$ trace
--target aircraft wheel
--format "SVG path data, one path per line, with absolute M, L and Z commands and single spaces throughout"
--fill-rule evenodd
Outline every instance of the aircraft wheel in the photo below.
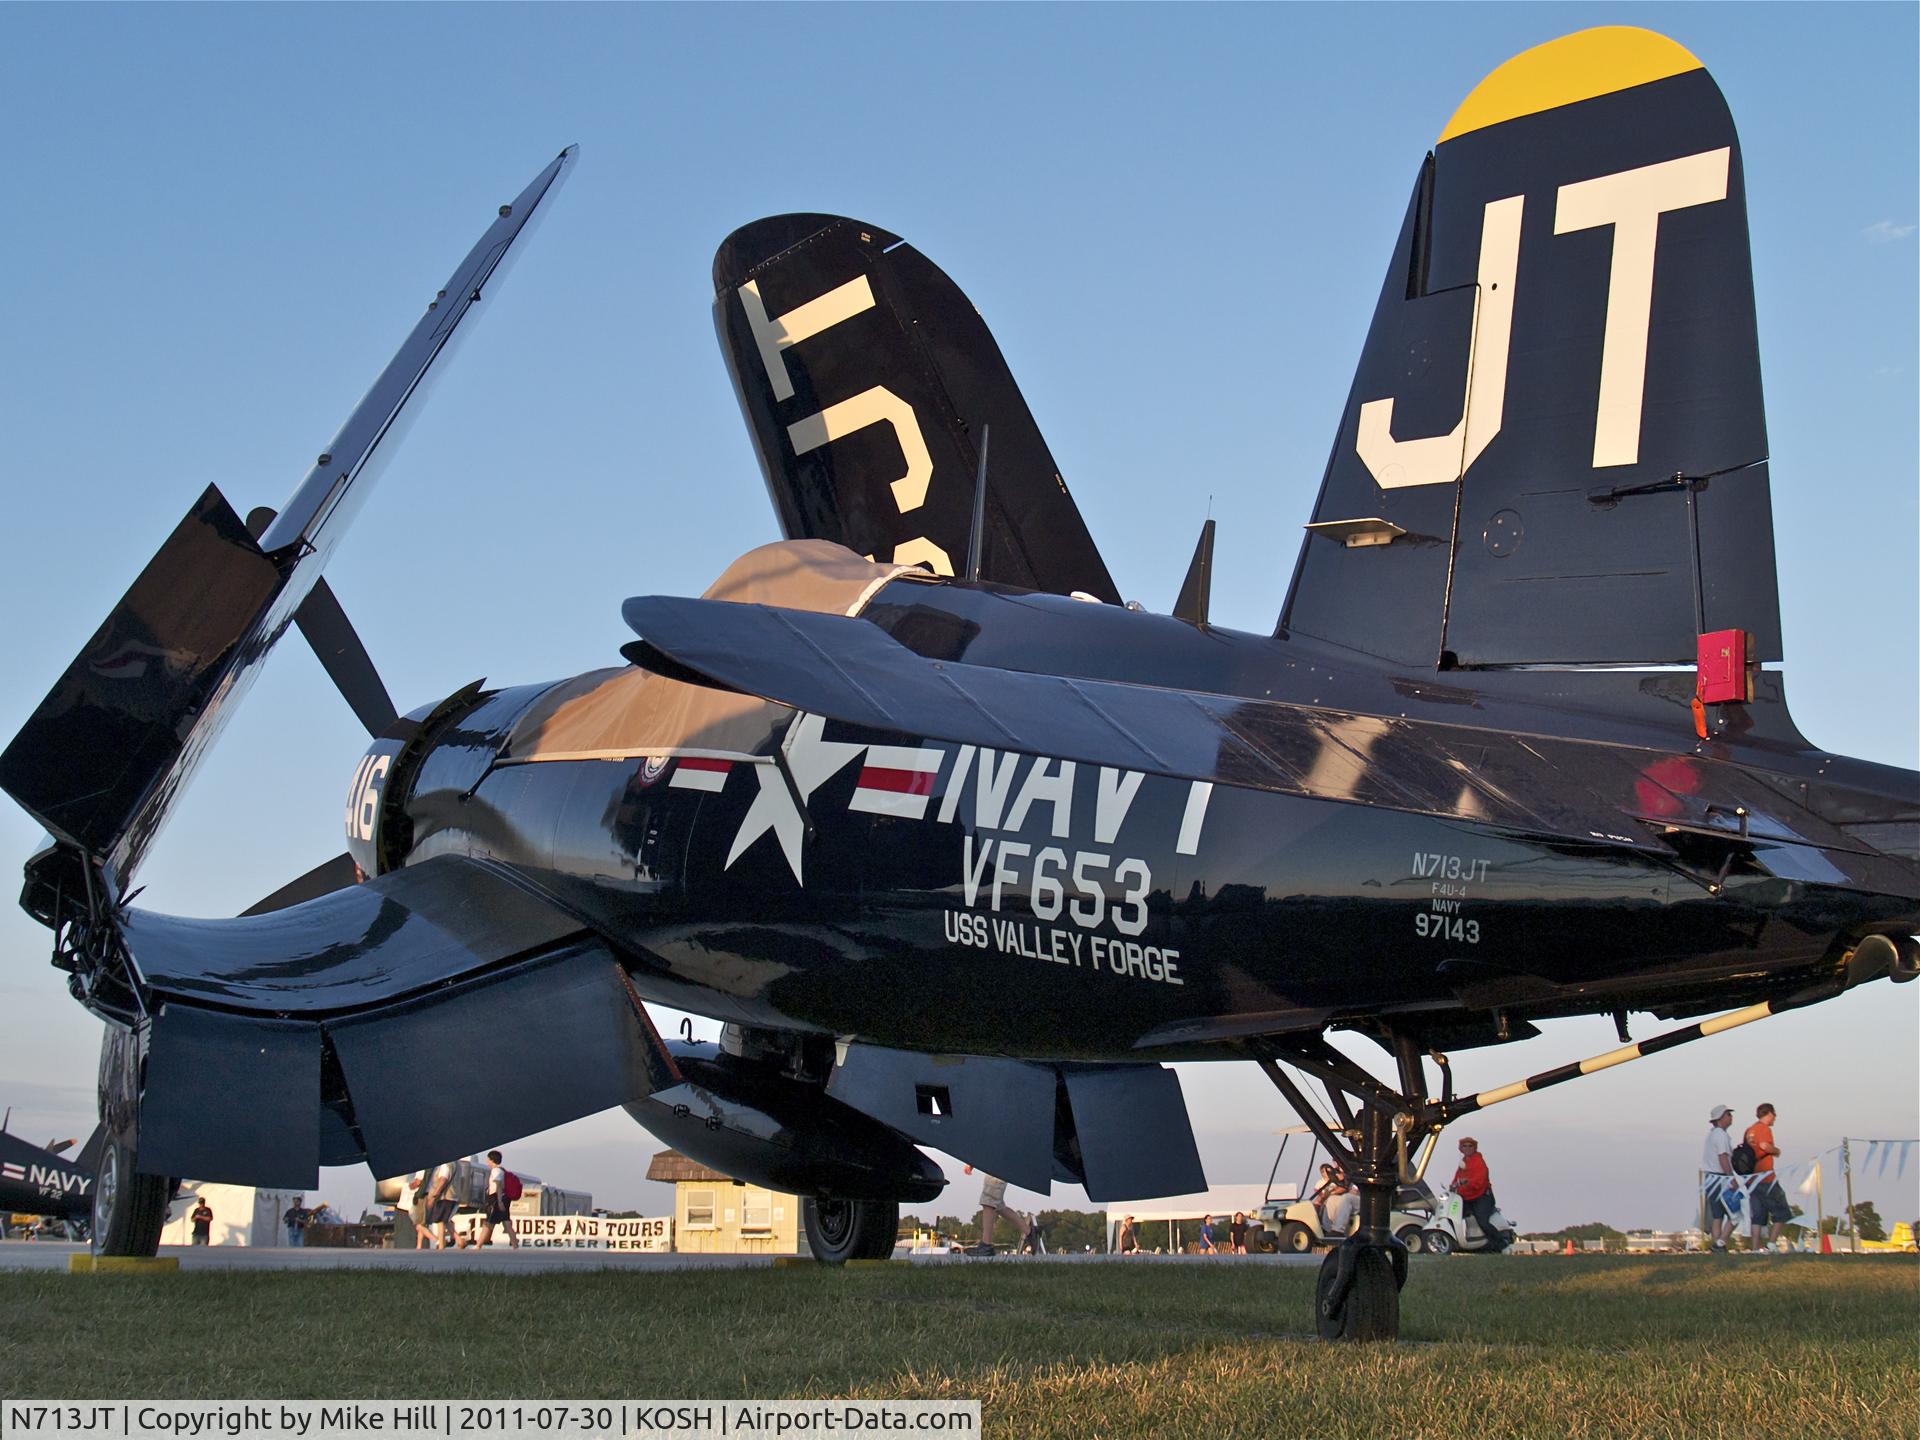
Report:
M 157 1253 L 173 1187 L 169 1178 L 135 1173 L 133 1152 L 117 1139 L 108 1139 L 102 1148 L 94 1189 L 91 1249 L 96 1255 L 150 1257 Z
M 1298 1222 L 1288 1221 L 1281 1226 L 1280 1247 L 1288 1253 L 1299 1254 L 1311 1253 L 1313 1247 L 1313 1232 L 1305 1225 Z
M 1454 1249 L 1453 1239 L 1445 1230 L 1431 1229 L 1421 1232 L 1427 1253 L 1439 1256 L 1449 1255 Z M 1409 1243 L 1409 1249 L 1414 1248 Z
M 1426 1248 L 1423 1232 L 1417 1225 L 1407 1225 L 1396 1235 L 1409 1254 L 1421 1254 Z
M 1337 1309 L 1330 1306 L 1331 1293 L 1342 1257 L 1338 1248 L 1326 1257 L 1319 1272 L 1316 1293 L 1316 1324 L 1321 1339 L 1366 1342 L 1390 1341 L 1397 1338 L 1399 1315 L 1399 1288 L 1390 1259 L 1380 1247 L 1370 1245 L 1357 1248 L 1350 1261 L 1353 1267 L 1352 1282 L 1343 1302 Z
M 811 1197 L 803 1201 L 802 1220 L 809 1248 L 816 1261 L 838 1265 L 852 1259 L 882 1259 L 891 1257 L 898 1229 L 898 1203 Z

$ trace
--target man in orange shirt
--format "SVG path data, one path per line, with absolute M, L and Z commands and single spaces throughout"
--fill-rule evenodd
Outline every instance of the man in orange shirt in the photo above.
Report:
M 1506 1236 L 1497 1233 L 1491 1223 L 1491 1216 L 1497 1205 L 1491 1191 L 1489 1170 L 1484 1159 L 1479 1153 L 1476 1139 L 1464 1136 L 1459 1142 L 1461 1162 L 1450 1188 L 1461 1197 L 1466 1214 L 1474 1219 L 1486 1241 L 1486 1249 L 1497 1253 L 1506 1247 Z
M 1756 1109 L 1756 1121 L 1746 1129 L 1743 1140 L 1755 1155 L 1755 1168 L 1749 1183 L 1750 1246 L 1757 1253 L 1778 1240 L 1783 1224 L 1790 1220 L 1793 1212 L 1775 1175 L 1775 1161 L 1780 1151 L 1774 1140 L 1772 1125 L 1776 1116 L 1775 1106 L 1765 1102 Z

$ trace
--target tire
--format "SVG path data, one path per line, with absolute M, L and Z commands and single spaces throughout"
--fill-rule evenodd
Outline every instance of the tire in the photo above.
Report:
M 1257 1229 L 1251 1228 L 1247 1231 L 1245 1244 L 1248 1254 L 1274 1254 L 1278 1248 L 1278 1240 L 1274 1233 L 1262 1227 Z
M 1389 1257 L 1377 1246 L 1364 1246 L 1353 1255 L 1354 1275 L 1342 1308 L 1330 1316 L 1324 1307 L 1341 1258 L 1338 1250 L 1328 1255 L 1320 1268 L 1316 1289 L 1316 1328 L 1321 1339 L 1331 1341 L 1380 1342 L 1398 1339 L 1399 1289 Z
M 1314 1238 L 1312 1232 L 1306 1225 L 1292 1221 L 1283 1222 L 1280 1234 L 1280 1248 L 1288 1253 L 1297 1254 L 1310 1254 L 1314 1247 Z
M 1426 1253 L 1438 1256 L 1445 1256 L 1451 1254 L 1455 1247 L 1451 1235 L 1444 1230 L 1430 1229 L 1420 1233 L 1425 1243 Z
M 841 1264 L 854 1259 L 883 1259 L 891 1257 L 897 1233 L 899 1208 L 897 1202 L 808 1198 L 802 1202 L 802 1220 L 807 1242 L 814 1259 L 825 1264 Z
M 1423 1233 L 1417 1225 L 1407 1225 L 1396 1235 L 1409 1254 L 1423 1254 L 1427 1246 Z
M 153 1257 L 157 1252 L 173 1189 L 170 1178 L 136 1174 L 132 1152 L 118 1139 L 109 1139 L 102 1148 L 94 1189 L 91 1250 L 96 1255 L 138 1257 Z

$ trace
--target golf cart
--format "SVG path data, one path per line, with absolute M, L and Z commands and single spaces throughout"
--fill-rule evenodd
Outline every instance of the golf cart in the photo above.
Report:
M 1282 1138 L 1260 1208 L 1250 1220 L 1245 1243 L 1249 1253 L 1311 1253 L 1317 1248 L 1329 1248 L 1345 1238 L 1345 1232 L 1328 1235 L 1320 1210 L 1306 1196 L 1310 1193 L 1321 1148 L 1317 1139 L 1310 1139 L 1301 1182 L 1275 1182 L 1291 1141 L 1299 1135 L 1312 1135 L 1309 1127 L 1302 1125 L 1277 1131 Z M 1392 1229 L 1412 1254 L 1426 1250 L 1432 1197 L 1422 1182 L 1400 1187 L 1392 1217 Z

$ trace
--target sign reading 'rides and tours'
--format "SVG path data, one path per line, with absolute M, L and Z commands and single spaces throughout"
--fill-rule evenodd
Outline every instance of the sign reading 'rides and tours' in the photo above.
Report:
M 618 1219 L 589 1216 L 515 1216 L 513 1225 L 522 1245 L 534 1248 L 575 1249 L 638 1252 L 665 1252 L 671 1250 L 672 1220 L 666 1217 L 651 1217 Z M 507 1243 L 503 1228 L 495 1227 L 492 1243 L 498 1247 Z

